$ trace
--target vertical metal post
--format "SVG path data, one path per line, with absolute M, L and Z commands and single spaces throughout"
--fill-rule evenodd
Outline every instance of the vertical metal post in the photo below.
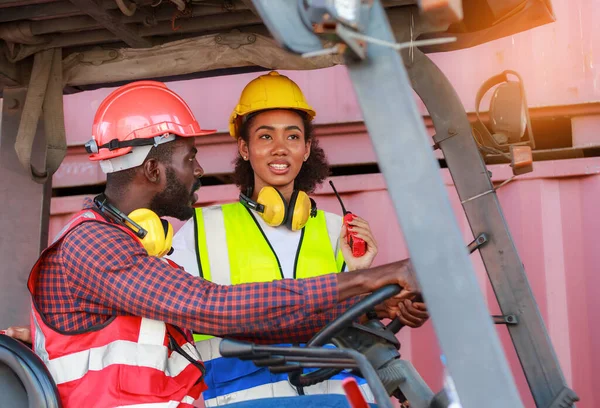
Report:
M 367 59 L 359 61 L 348 62 L 347 66 L 390 194 L 420 283 L 432 317 L 434 327 L 464 408 L 499 408 L 523 406 L 499 340 L 478 284 L 439 172 L 439 167 L 433 156 L 424 125 L 413 98 L 411 86 L 400 55 L 392 48 L 371 44 L 367 48 Z M 376 0 L 373 5 L 366 35 L 390 42 L 395 41 L 382 5 Z
M 26 285 L 27 277 L 41 250 L 46 247 L 48 239 L 48 228 L 51 192 L 51 180 L 43 185 L 35 183 L 19 162 L 15 151 L 14 146 L 27 90 L 26 88 L 5 88 L 3 92 L 2 117 L 0 128 L 0 199 L 2 206 L 0 213 L 0 258 L 0 282 L 2 282 L 2 297 L 0 297 L 0 329 L 12 325 L 27 325 L 29 321 L 30 300 Z M 45 148 L 43 125 L 40 120 L 34 148 Z M 44 156 L 34 150 L 34 160 Z

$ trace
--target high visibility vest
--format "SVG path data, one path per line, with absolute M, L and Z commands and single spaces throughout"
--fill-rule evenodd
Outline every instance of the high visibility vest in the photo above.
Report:
M 201 277 L 219 284 L 228 285 L 257 282 L 268 282 L 284 278 L 278 259 L 260 226 L 249 210 L 240 203 L 236 203 L 196 209 L 194 217 L 198 258 Z M 208 389 L 203 396 L 207 407 L 219 406 L 252 399 L 298 395 L 297 390 L 288 381 L 287 374 L 273 374 L 266 368 L 257 367 L 252 361 L 221 357 L 219 350 L 220 338 L 204 335 L 194 334 L 196 346 L 207 368 L 206 381 Z M 342 224 L 342 217 L 318 210 L 316 217 L 310 219 L 300 233 L 300 241 L 296 256 L 294 278 L 307 278 L 342 271 L 345 266 L 341 251 L 335 252 Z M 350 374 L 343 373 L 327 381 L 304 389 L 306 394 L 344 394 L 341 381 Z M 375 401 L 364 379 L 355 376 L 369 402 Z
M 91 210 L 83 210 L 69 222 L 49 248 L 44 251 L 30 273 L 28 287 L 32 297 L 32 307 L 31 322 L 34 352 L 40 357 L 48 368 L 57 386 L 64 408 L 94 407 L 99 408 L 128 407 L 162 408 L 181 407 L 193 407 L 193 403 L 207 387 L 203 381 L 204 367 L 192 342 L 191 333 L 169 324 L 155 320 L 132 316 L 113 316 L 101 326 L 72 334 L 60 332 L 46 323 L 35 302 L 36 285 L 45 253 L 60 243 L 66 234 L 81 223 L 93 221 L 107 223 L 100 215 Z M 116 226 L 121 229 L 137 240 L 134 234 L 127 229 Z

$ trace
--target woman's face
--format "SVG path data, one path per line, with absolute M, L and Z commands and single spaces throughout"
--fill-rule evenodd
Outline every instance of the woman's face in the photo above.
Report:
M 242 157 L 250 161 L 255 175 L 255 192 L 266 186 L 272 186 L 277 188 L 284 194 L 293 190 L 294 181 L 301 169 L 303 163 L 309 156 L 311 143 L 305 141 L 304 126 L 302 117 L 294 111 L 281 109 L 283 110 L 272 110 L 259 113 L 251 119 L 248 131 L 248 144 L 240 138 L 238 142 L 239 151 Z

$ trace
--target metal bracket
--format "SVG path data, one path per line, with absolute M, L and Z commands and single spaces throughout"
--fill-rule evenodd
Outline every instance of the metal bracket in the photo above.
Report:
M 348 3 L 339 8 L 334 2 L 312 1 L 298 1 L 298 12 L 301 19 L 307 29 L 317 34 L 320 39 L 336 45 L 320 52 L 303 54 L 304 57 L 323 54 L 343 54 L 349 59 L 366 59 L 366 41 L 356 38 L 355 35 L 364 31 L 370 8 L 366 1 L 357 0 L 355 5 Z
M 511 314 L 509 315 L 494 315 L 492 316 L 494 324 L 496 324 L 517 325 L 519 323 L 516 315 Z
M 567 387 L 564 387 L 561 391 L 557 397 L 548 408 L 566 408 L 574 406 L 575 402 L 579 401 L 579 397 L 575 393 L 575 392 Z
M 471 254 L 476 250 L 485 245 L 488 241 L 487 235 L 484 233 L 482 233 L 473 241 L 467 246 L 468 249 L 470 254 Z
M 221 45 L 226 45 L 233 49 L 239 48 L 244 45 L 252 44 L 256 42 L 256 35 L 249 33 L 242 33 L 239 29 L 235 29 L 230 32 L 225 34 L 220 34 L 215 37 L 215 43 Z
M 109 49 L 98 47 L 77 54 L 76 57 L 78 62 L 98 66 L 110 61 L 116 60 L 119 56 L 119 51 L 115 49 Z

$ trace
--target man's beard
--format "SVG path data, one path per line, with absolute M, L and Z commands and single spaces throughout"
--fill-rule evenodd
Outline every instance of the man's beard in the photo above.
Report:
M 154 196 L 150 203 L 150 209 L 156 213 L 161 217 L 166 216 L 175 218 L 184 221 L 189 219 L 194 215 L 194 210 L 190 203 L 193 199 L 193 194 L 201 185 L 199 178 L 194 184 L 190 192 L 178 179 L 174 171 L 170 167 L 166 169 L 166 188 L 161 192 Z

